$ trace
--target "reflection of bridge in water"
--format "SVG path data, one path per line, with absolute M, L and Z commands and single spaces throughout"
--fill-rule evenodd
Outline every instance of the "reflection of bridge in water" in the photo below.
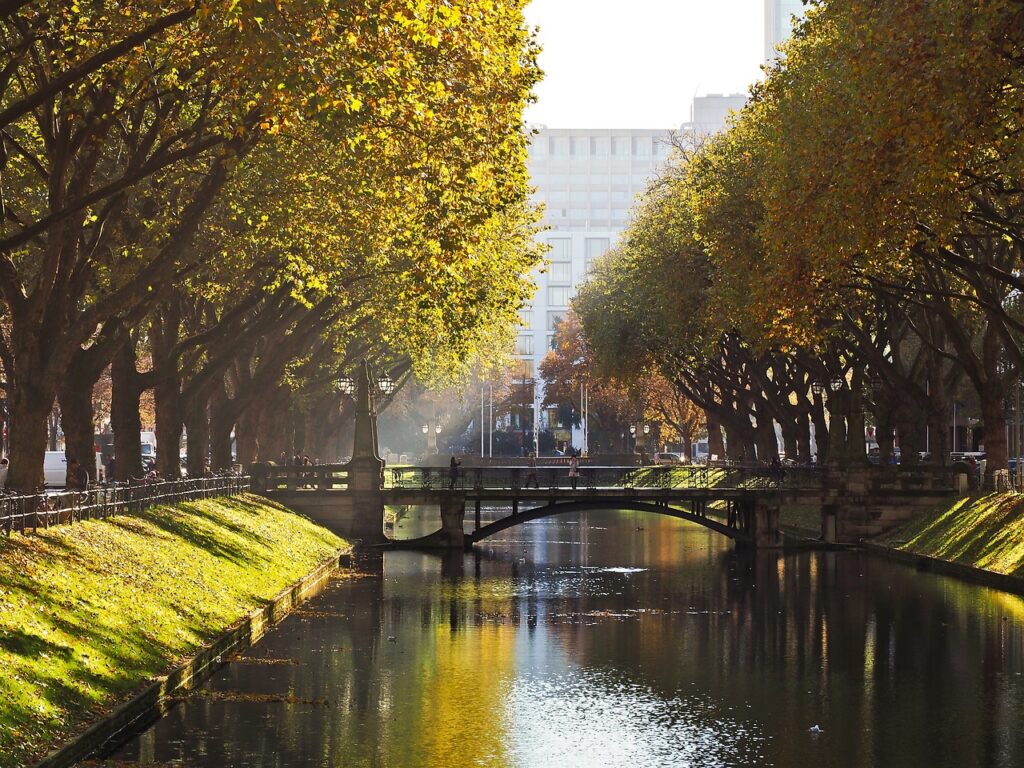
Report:
M 369 545 L 462 548 L 514 526 L 550 516 L 593 510 L 635 510 L 680 518 L 712 529 L 749 548 L 772 547 L 780 544 L 779 515 L 781 505 L 802 500 L 821 503 L 823 532 L 828 540 L 856 541 L 906 518 L 916 505 L 929 504 L 950 493 L 949 476 L 929 470 L 899 470 L 892 468 L 845 470 L 808 467 L 714 466 L 613 467 L 581 465 L 574 488 L 566 466 L 537 466 L 535 478 L 528 467 L 465 467 L 452 476 L 446 467 L 398 467 L 386 471 L 378 453 L 369 369 L 365 363 L 357 382 L 356 426 L 352 461 L 342 465 L 292 466 L 257 464 L 250 468 L 255 488 L 286 506 L 303 513 L 342 536 Z M 424 538 L 394 542 L 384 534 L 385 506 L 425 506 L 439 509 L 440 529 Z M 509 511 L 501 517 L 483 522 L 481 511 L 485 506 Z M 473 509 L 473 532 L 465 533 L 467 510 Z

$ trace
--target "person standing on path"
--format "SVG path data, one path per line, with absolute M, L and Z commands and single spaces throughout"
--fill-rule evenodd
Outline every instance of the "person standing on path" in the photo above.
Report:
M 65 482 L 65 490 L 70 491 L 82 491 L 86 490 L 88 482 L 88 475 L 86 471 L 75 457 L 70 457 L 67 461 L 67 466 Z
M 453 455 L 450 460 L 449 471 L 449 490 L 454 490 L 459 476 L 459 467 L 462 463 Z
M 573 451 L 569 460 L 569 476 L 572 489 L 576 491 L 579 475 L 579 458 L 575 451 Z
M 537 473 L 537 461 L 536 452 L 532 451 L 528 454 L 527 467 L 527 473 L 525 487 L 529 488 L 532 480 L 535 488 L 539 489 L 539 485 Z

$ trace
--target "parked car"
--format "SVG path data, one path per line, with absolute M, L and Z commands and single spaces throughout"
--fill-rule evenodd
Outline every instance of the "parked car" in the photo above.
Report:
M 653 454 L 652 463 L 656 465 L 667 465 L 682 464 L 686 463 L 683 456 L 681 454 L 670 452 L 661 452 Z

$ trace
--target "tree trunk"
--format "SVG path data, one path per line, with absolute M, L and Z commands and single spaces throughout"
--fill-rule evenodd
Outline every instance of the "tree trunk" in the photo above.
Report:
M 129 340 L 115 353 L 111 366 L 112 389 L 111 400 L 111 422 L 114 433 L 115 480 L 123 482 L 143 475 L 141 456 L 141 426 L 140 405 L 141 387 L 137 370 L 134 340 Z
M 281 410 L 279 402 L 278 390 L 275 390 L 267 399 L 262 408 L 262 412 L 257 425 L 257 440 L 261 455 L 261 460 L 278 462 L 281 451 L 290 456 L 289 447 L 285 445 L 284 436 L 284 427 L 281 417 Z
M 950 421 L 950 405 L 945 384 L 940 375 L 930 377 L 928 390 L 929 394 L 927 424 L 927 449 L 931 455 L 931 463 L 941 466 L 947 466 L 951 449 L 949 443 Z
M 783 418 L 779 423 L 783 441 L 783 451 L 786 459 L 794 461 L 798 459 L 799 453 L 797 430 L 797 424 L 795 418 Z
M 43 465 L 48 439 L 48 418 L 52 410 L 53 400 L 41 389 L 22 386 L 16 386 L 10 397 L 11 418 L 9 426 L 10 462 L 7 486 L 23 492 L 32 492 L 43 485 Z
M 177 361 L 172 352 L 180 337 L 181 321 L 180 305 L 175 295 L 170 301 L 161 305 L 151 324 L 150 342 L 154 369 L 161 372 L 154 387 L 154 402 L 156 414 L 157 468 L 162 476 L 169 479 L 180 478 L 180 451 L 183 423 L 181 407 L 181 381 Z
M 778 442 L 775 430 L 774 421 L 762 412 L 766 409 L 762 403 L 757 416 L 757 424 L 755 428 L 755 443 L 757 454 L 757 460 L 765 462 L 770 462 L 773 456 L 778 457 Z
M 260 418 L 259 406 L 247 408 L 241 413 L 237 421 L 236 432 L 237 456 L 237 463 L 245 467 L 254 462 L 264 460 L 271 457 L 259 457 L 260 445 L 258 435 L 258 430 Z
M 720 421 L 708 411 L 706 409 L 705 414 L 708 432 L 708 439 L 709 455 L 713 455 L 719 458 L 724 458 L 726 454 L 726 449 Z
M 180 477 L 180 448 L 183 426 L 183 420 L 180 407 L 179 382 L 176 374 L 158 382 L 154 388 L 154 402 L 156 414 L 157 468 L 163 478 L 175 479 Z
M 231 446 L 231 432 L 235 423 L 230 401 L 223 385 L 217 388 L 210 400 L 210 417 L 209 422 L 211 453 L 211 465 L 214 470 L 221 470 L 230 469 L 232 465 Z
M 830 453 L 830 438 L 828 421 L 826 421 L 823 395 L 814 393 L 811 417 L 814 427 L 814 435 L 816 458 L 816 464 L 822 464 L 828 461 Z
M 890 464 L 895 448 L 895 420 L 890 408 L 887 404 L 883 403 L 877 407 L 875 415 L 876 426 L 875 437 L 879 450 L 880 464 L 885 465 Z
M 994 382 L 992 386 L 986 388 L 981 400 L 981 410 L 983 425 L 984 448 L 986 455 L 986 480 L 991 480 L 994 472 L 998 470 L 1005 470 L 1008 466 L 1008 453 L 1006 429 L 1005 402 L 1005 393 L 1000 382 Z
M 209 424 L 206 399 L 199 397 L 183 404 L 183 410 L 187 435 L 187 454 L 186 467 L 189 477 L 202 477 L 205 473 L 208 466 L 209 448 Z
M 797 441 L 797 459 L 800 464 L 809 464 L 813 453 L 811 446 L 810 418 L 807 411 L 802 409 L 797 412 L 795 422 Z
M 68 457 L 73 457 L 82 463 L 92 481 L 98 481 L 95 457 L 95 431 L 92 395 L 94 382 L 86 382 L 70 375 L 62 383 L 58 396 L 60 404 L 61 420 L 65 438 L 65 452 Z

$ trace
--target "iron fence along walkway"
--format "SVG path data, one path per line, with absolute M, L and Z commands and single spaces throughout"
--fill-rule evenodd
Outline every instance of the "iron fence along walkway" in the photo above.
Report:
M 136 514 L 158 505 L 236 495 L 250 490 L 250 476 L 235 474 L 223 474 L 209 477 L 173 480 L 143 480 L 122 484 L 97 485 L 85 491 L 26 494 L 0 494 L 0 528 L 8 536 L 13 532 L 35 531 L 41 528 L 115 516 Z

